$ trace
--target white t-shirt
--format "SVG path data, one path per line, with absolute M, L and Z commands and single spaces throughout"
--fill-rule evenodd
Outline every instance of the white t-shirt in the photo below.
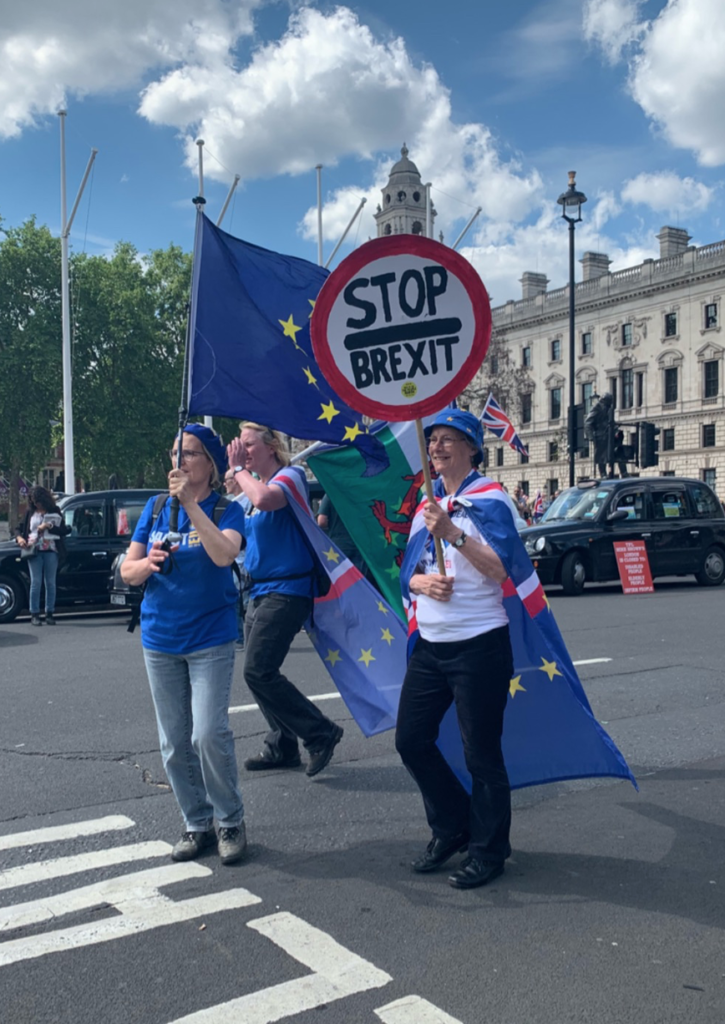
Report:
M 448 642 L 469 639 L 508 624 L 508 617 L 503 605 L 503 590 L 499 583 L 477 571 L 461 551 L 446 541 L 442 541 L 446 574 L 455 577 L 451 601 L 441 602 L 422 594 L 416 595 L 416 617 L 420 634 L 424 639 L 434 642 Z M 462 508 L 452 515 L 455 526 L 480 543 L 488 544 Z M 418 572 L 428 574 L 439 572 L 434 551 L 427 544 L 418 567 Z

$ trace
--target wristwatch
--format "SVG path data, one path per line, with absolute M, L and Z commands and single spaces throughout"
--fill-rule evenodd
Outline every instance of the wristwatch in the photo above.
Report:
M 233 472 L 235 476 L 240 472 L 243 471 L 244 467 L 239 465 L 234 467 Z
M 462 548 L 465 543 L 467 538 L 467 534 L 463 530 L 460 536 L 453 541 L 453 546 L 458 549 Z

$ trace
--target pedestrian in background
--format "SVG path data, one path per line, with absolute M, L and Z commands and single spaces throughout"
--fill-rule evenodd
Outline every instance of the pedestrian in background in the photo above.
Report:
M 45 586 L 45 624 L 56 625 L 54 616 L 56 597 L 56 582 L 59 560 L 63 552 L 62 514 L 51 492 L 41 486 L 35 486 L 30 491 L 28 509 L 16 537 L 16 542 L 27 560 L 31 581 L 29 598 L 32 626 L 40 626 L 44 623 L 40 616 L 41 592 Z
M 215 525 L 213 512 L 220 496 L 216 492 L 227 469 L 226 451 L 216 432 L 200 424 L 188 424 L 183 431 L 181 456 L 177 453 L 178 436 L 170 453 L 173 468 L 168 476 L 170 495 L 154 522 L 155 498 L 150 499 L 141 515 L 121 569 L 122 577 L 128 584 L 145 587 L 141 616 L 142 647 L 156 715 L 164 768 L 184 818 L 185 831 L 172 850 L 172 859 L 186 862 L 216 844 L 224 865 L 243 858 L 247 845 L 243 803 L 239 786 L 234 744 L 228 712 L 237 634 L 237 590 L 230 567 L 240 551 L 245 515 L 238 503 L 230 502 Z M 172 498 L 179 499 L 178 531 L 182 542 L 169 551 L 162 547 L 169 531 Z
M 273 481 L 281 469 L 297 477 L 301 492 L 309 494 L 303 469 L 289 466 L 289 455 L 279 433 L 255 422 L 243 423 L 240 437 L 231 442 L 227 452 L 237 482 L 254 507 L 244 521 L 246 545 L 246 568 L 251 580 L 250 600 L 245 621 L 245 680 L 269 726 L 262 753 L 243 762 L 248 771 L 291 768 L 301 765 L 298 738 L 302 740 L 309 756 L 306 774 L 314 777 L 328 765 L 344 730 L 329 719 L 280 671 L 295 636 L 312 613 L 318 573 L 316 559 L 292 513 L 284 490 Z

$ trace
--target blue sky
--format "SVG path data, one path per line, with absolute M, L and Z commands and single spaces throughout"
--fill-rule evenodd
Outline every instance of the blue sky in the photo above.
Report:
M 546 272 L 554 289 L 567 281 L 567 239 L 555 199 L 567 186 L 567 170 L 577 169 L 577 184 L 589 197 L 577 235 L 577 257 L 585 250 L 608 252 L 615 270 L 659 253 L 655 236 L 664 223 L 687 228 L 698 246 L 725 237 L 722 178 L 725 159 L 725 5 L 719 0 L 524 0 L 508 4 L 467 0 L 438 4 L 409 0 L 347 4 L 206 0 L 38 0 L 0 10 L 0 152 L 3 184 L 0 212 L 6 227 L 33 215 L 59 231 L 59 105 L 67 104 L 68 206 L 72 203 L 92 146 L 99 150 L 93 176 L 73 227 L 72 248 L 103 254 L 125 239 L 144 252 L 174 242 L 188 249 L 192 243 L 197 137 L 204 137 L 207 210 L 216 219 L 234 173 L 243 178 L 223 227 L 266 248 L 317 260 L 315 163 L 323 163 L 325 257 L 329 254 L 363 195 L 369 203 L 339 257 L 374 233 L 372 214 L 403 140 L 432 191 L 440 229 L 451 243 L 478 204 L 485 208 L 461 248 L 478 269 L 496 305 L 520 295 L 519 277 L 526 269 Z

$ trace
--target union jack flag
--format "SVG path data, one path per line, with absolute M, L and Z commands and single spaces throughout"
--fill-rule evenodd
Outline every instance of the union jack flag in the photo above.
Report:
M 501 440 L 505 441 L 515 450 L 528 457 L 528 451 L 506 414 L 499 405 L 491 393 L 489 395 L 480 418 L 483 426 L 488 429 Z
M 538 521 L 544 515 L 544 504 L 542 495 L 540 491 L 537 492 L 533 508 L 533 517 L 534 521 Z

